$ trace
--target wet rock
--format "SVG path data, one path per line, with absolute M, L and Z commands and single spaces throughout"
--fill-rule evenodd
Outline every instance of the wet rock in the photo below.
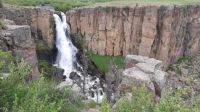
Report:
M 64 80 L 66 79 L 66 76 L 63 75 L 64 71 L 63 69 L 59 68 L 58 68 L 54 66 L 52 69 L 53 69 L 53 73 L 56 78 Z

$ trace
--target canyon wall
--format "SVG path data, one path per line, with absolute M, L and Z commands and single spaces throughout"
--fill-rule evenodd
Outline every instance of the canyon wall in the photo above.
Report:
M 67 19 L 71 26 L 72 33 L 80 33 L 83 35 L 87 49 L 96 53 L 100 55 L 124 55 L 130 54 L 141 55 L 155 58 L 162 61 L 166 67 L 171 63 L 175 61 L 178 57 L 192 55 L 196 53 L 200 48 L 200 6 L 198 5 L 170 6 L 137 5 L 133 6 L 126 7 L 118 6 L 109 6 L 87 7 L 75 9 L 67 12 Z M 47 7 L 12 7 L 5 7 L 0 9 L 0 14 L 4 14 L 6 18 L 14 21 L 18 25 L 29 25 L 31 29 L 32 38 L 36 40 L 41 38 L 45 42 L 47 47 L 51 49 L 53 46 L 54 39 L 53 28 L 54 23 L 52 17 L 54 10 Z
M 76 33 L 80 32 L 84 36 L 87 47 L 87 49 L 92 51 L 100 55 L 121 55 L 134 54 L 152 57 L 163 61 L 164 65 L 166 66 L 175 61 L 178 57 L 188 55 L 193 55 L 199 50 L 200 46 L 200 5 L 172 6 L 137 6 L 125 7 L 116 7 L 112 6 L 102 7 L 88 7 L 75 9 L 67 12 L 67 21 L 71 24 L 72 32 Z

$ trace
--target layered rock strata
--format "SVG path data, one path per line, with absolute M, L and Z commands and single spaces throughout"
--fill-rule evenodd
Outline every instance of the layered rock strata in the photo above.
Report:
M 91 7 L 75 9 L 67 12 L 67 19 L 71 25 L 73 33 L 81 32 L 82 35 L 84 35 L 86 44 L 88 49 L 92 51 L 101 55 L 122 55 L 133 54 L 146 56 L 155 58 L 163 61 L 165 67 L 176 60 L 178 57 L 186 55 L 192 55 L 196 53 L 200 47 L 200 5 L 170 6 L 156 6 L 134 5 L 136 6 L 124 7 L 115 6 L 99 7 Z

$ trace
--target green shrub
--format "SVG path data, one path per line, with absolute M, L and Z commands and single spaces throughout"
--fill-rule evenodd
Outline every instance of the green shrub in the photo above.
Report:
M 187 57 L 182 57 L 178 59 L 176 63 L 179 64 L 184 63 L 189 66 L 192 66 L 192 57 L 186 56 Z
M 22 60 L 23 61 L 10 61 L 10 58 L 11 54 L 7 53 L 1 51 L 0 53 L 0 62 L 1 67 L 6 66 L 8 67 L 6 71 L 9 73 L 9 77 L 2 79 L 0 79 L 0 96 L 1 94 L 0 101 L 0 111 L 7 112 L 67 112 L 79 112 L 80 110 L 83 106 L 81 99 L 73 95 L 73 94 L 70 89 L 66 87 L 66 88 L 62 90 L 56 89 L 55 85 L 54 85 L 49 82 L 43 77 L 42 76 L 39 80 L 29 81 L 27 79 L 29 76 L 31 70 L 29 66 Z M 1 69 L 0 68 L 0 73 L 4 73 L 5 70 Z M 4 61 L 8 62 L 5 65 Z M 2 56 L 3 53 L 4 59 Z
M 175 91 L 174 92 L 170 90 L 170 91 L 168 90 L 165 96 L 161 98 L 159 102 L 155 102 L 154 97 L 155 99 L 154 95 L 151 94 L 146 87 L 142 86 L 143 87 L 133 88 L 132 97 L 130 98 L 126 97 L 122 98 L 119 100 L 117 102 L 114 109 L 110 109 L 110 111 L 109 112 L 198 112 L 200 109 L 200 95 L 195 96 L 191 102 L 192 103 L 187 103 L 186 101 L 186 97 L 189 97 L 187 91 L 193 91 L 189 89 L 191 88 L 185 87 L 187 88 L 182 88 L 178 89 Z M 103 102 L 102 106 L 106 109 L 107 105 L 109 105 L 108 101 L 107 103 Z M 108 111 L 100 111 L 102 112 L 106 112 Z
M 3 20 L 1 18 L 0 20 L 0 29 L 5 29 L 5 24 Z M 0 5 L 1 5 L 1 4 L 0 3 Z
M 86 102 L 86 107 L 89 108 L 96 108 L 97 107 L 97 103 L 95 101 L 91 101 L 87 103 Z
M 154 106 L 155 108 L 155 103 L 153 98 L 154 98 L 152 94 L 150 93 L 149 92 L 145 86 L 140 86 L 142 87 L 136 87 L 138 88 L 135 87 L 133 88 L 132 97 L 130 98 L 125 97 L 125 98 L 119 100 L 117 103 L 116 108 L 112 111 L 117 112 L 153 112 Z
M 109 103 L 107 99 L 105 98 L 104 98 L 101 105 L 100 111 L 103 112 L 111 112 L 111 108 Z
M 121 99 L 120 101 L 118 101 L 116 105 L 117 105 L 115 109 L 112 111 L 117 112 L 133 112 L 133 109 L 130 99 L 126 98 Z
M 153 93 L 152 95 L 147 88 L 143 85 L 143 86 L 135 88 L 137 87 L 135 87 L 133 88 L 132 97 L 132 102 L 133 110 L 136 112 L 140 112 L 138 111 L 145 112 L 152 112 L 155 105 Z
M 0 0 L 0 8 L 2 8 L 3 7 L 2 0 Z
M 0 52 L 0 71 L 4 73 L 8 72 L 8 68 L 9 70 L 8 65 L 14 62 L 14 58 L 13 58 L 11 53 L 9 52 L 3 52 L 1 49 Z
M 52 65 L 50 65 L 50 64 L 47 60 L 41 59 L 39 59 L 38 62 L 38 64 L 40 72 L 42 72 L 45 78 L 50 79 L 54 78 L 53 77 L 53 71 L 54 73 Z

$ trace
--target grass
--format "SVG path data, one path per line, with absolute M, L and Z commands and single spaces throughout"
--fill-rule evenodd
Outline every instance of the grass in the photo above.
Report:
M 88 51 L 87 55 L 89 58 L 90 59 L 94 62 L 101 71 L 106 72 L 108 71 L 108 69 L 110 61 L 113 61 L 114 64 L 118 66 L 118 68 L 123 68 L 124 66 L 124 57 L 122 56 L 109 56 L 107 55 L 103 56 L 99 55 L 89 52 Z
M 48 5 L 52 6 L 57 10 L 65 11 L 76 7 L 84 6 L 93 4 L 97 2 L 102 2 L 109 1 L 111 0 L 2 0 L 3 2 L 3 3 L 15 5 L 24 6 L 33 6 L 42 5 L 40 6 Z
M 200 4 L 200 0 L 112 0 L 112 1 L 104 3 L 99 3 L 95 5 L 113 5 L 111 6 L 116 5 L 127 5 L 125 6 L 129 5 L 130 7 L 130 5 L 141 4 L 145 4 L 150 5 L 148 4 L 163 5 L 172 5 L 176 4 L 177 5 L 192 4 Z
M 69 10 L 73 8 L 78 7 L 90 5 L 90 6 L 95 5 L 133 5 L 137 3 L 142 4 L 160 4 L 164 5 L 177 4 L 193 4 L 200 3 L 200 0 L 2 0 L 3 3 L 15 5 L 24 6 L 33 6 L 42 5 L 40 6 L 48 5 L 53 6 L 56 10 L 65 11 Z

